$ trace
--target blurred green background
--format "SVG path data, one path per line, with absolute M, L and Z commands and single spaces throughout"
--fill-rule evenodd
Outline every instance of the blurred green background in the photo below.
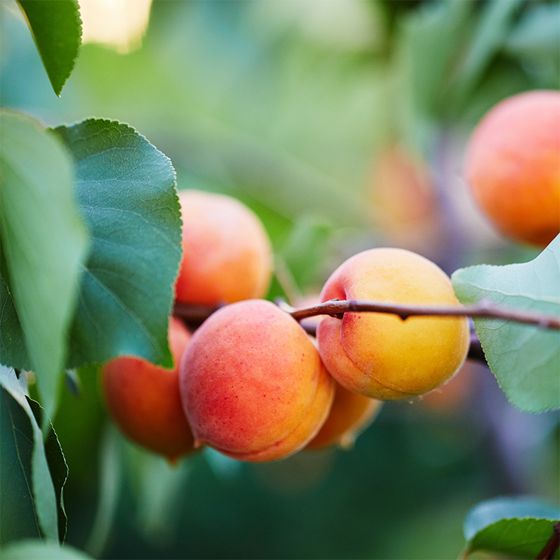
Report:
M 261 217 L 275 247 L 277 273 L 269 295 L 292 301 L 317 293 L 329 273 L 346 257 L 365 248 L 390 245 L 410 248 L 438 262 L 448 273 L 465 264 L 525 261 L 536 254 L 533 249 L 512 245 L 495 233 L 471 202 L 461 169 L 465 140 L 485 111 L 505 97 L 526 90 L 560 86 L 560 4 L 552 2 L 509 0 L 486 1 L 290 0 L 154 0 L 146 34 L 126 45 L 123 28 L 142 16 L 144 0 L 90 0 L 82 3 L 86 33 L 114 30 L 121 46 L 85 44 L 60 100 L 51 89 L 25 22 L 13 0 L 1 0 L 0 103 L 37 116 L 50 126 L 95 116 L 129 122 L 172 159 L 180 187 L 225 192 L 246 201 Z M 468 364 L 448 387 L 422 401 L 389 403 L 351 451 L 306 452 L 278 464 L 242 465 L 208 450 L 174 467 L 126 442 L 110 425 L 99 397 L 96 370 L 81 370 L 78 391 L 65 387 L 55 425 L 70 468 L 65 500 L 69 521 L 68 542 L 102 558 L 404 558 L 448 559 L 457 557 L 463 545 L 462 522 L 467 510 L 479 500 L 502 494 L 532 493 L 559 501 L 559 416 L 522 414 L 507 403 L 490 373 L 480 365 Z M 93 4 L 113 10 L 91 23 Z

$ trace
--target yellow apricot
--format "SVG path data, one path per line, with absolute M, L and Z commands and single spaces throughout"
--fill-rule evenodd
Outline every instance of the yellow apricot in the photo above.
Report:
M 348 390 L 381 400 L 409 398 L 427 392 L 448 380 L 459 368 L 465 359 L 469 344 L 469 328 L 466 318 L 411 317 L 404 321 L 394 314 L 363 313 L 345 313 L 342 319 L 328 317 L 322 320 L 318 328 L 319 351 L 329 373 Z M 321 294 L 321 301 L 336 299 L 362 299 L 399 304 L 434 305 L 459 305 L 447 275 L 433 263 L 421 256 L 406 250 L 380 248 L 362 252 L 345 261 L 329 278 Z

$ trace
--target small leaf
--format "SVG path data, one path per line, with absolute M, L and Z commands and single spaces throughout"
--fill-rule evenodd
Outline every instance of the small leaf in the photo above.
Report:
M 87 233 L 76 204 L 75 198 L 72 163 L 68 153 L 59 141 L 30 118 L 3 110 L 0 114 L 0 129 L 11 140 L 0 145 L 0 306 L 4 311 L 0 315 L 0 362 L 20 369 L 33 369 L 37 375 L 38 385 L 46 420 L 52 417 L 55 408 L 58 385 L 67 355 L 67 337 L 78 293 L 79 281 L 88 245 Z
M 62 493 L 62 484 L 58 484 L 60 492 L 57 498 L 50 470 L 42 432 L 37 422 L 23 386 L 13 370 L 0 366 L 0 385 L 3 397 L 2 406 L 9 406 L 13 412 L 13 403 L 7 397 L 16 403 L 26 415 L 28 420 L 28 426 L 23 425 L 20 414 L 18 422 L 13 424 L 13 440 L 17 450 L 18 459 L 21 471 L 26 479 L 27 498 L 31 501 L 35 511 L 37 522 L 42 534 L 48 539 L 58 541 L 59 537 L 58 512 Z M 3 478 L 11 473 L 2 471 L 2 476 L 0 480 L 2 488 L 3 506 L 5 489 L 9 489 L 12 482 Z M 64 473 L 55 473 L 58 481 L 66 479 L 66 469 L 64 464 Z M 60 468 L 60 464 L 52 463 L 50 467 L 54 470 Z M 3 437 L 1 441 L 1 446 L 8 445 L 7 440 Z
M 91 560 L 91 558 L 82 552 L 68 545 L 62 546 L 58 546 L 57 544 L 38 540 L 24 540 L 11 545 L 8 547 L 0 550 L 0 560 Z
M 533 57 L 551 61 L 557 60 L 560 49 L 560 35 L 557 31 L 560 27 L 560 4 L 554 4 L 540 5 L 536 4 L 531 7 L 509 35 L 504 45 L 506 52 L 521 57 Z
M 513 404 L 526 411 L 537 412 L 560 408 L 559 366 L 560 362 L 560 331 L 550 330 L 503 320 L 476 319 L 475 328 L 480 340 L 488 363 L 503 391 Z M 560 235 L 537 257 L 528 263 L 499 266 L 480 265 L 458 270 L 452 275 L 453 286 L 460 301 L 465 304 L 471 304 L 484 299 L 494 302 L 505 308 L 525 310 L 560 317 Z
M 59 95 L 74 66 L 78 53 L 81 41 L 81 22 L 78 4 L 76 0 L 18 0 L 27 20 L 36 44 L 54 91 Z
M 531 498 L 498 498 L 481 503 L 471 510 L 465 521 L 464 528 L 464 534 L 467 541 L 467 554 L 479 550 L 498 553 L 519 558 L 535 558 L 544 547 L 553 534 L 554 530 L 554 524 L 560 522 L 560 509 Z
M 130 126 L 113 121 L 90 119 L 76 125 L 54 129 L 56 136 L 62 140 L 74 158 L 78 202 L 92 235 L 93 243 L 82 279 L 82 286 L 71 336 L 71 352 L 68 367 L 76 367 L 86 363 L 105 361 L 117 355 L 136 355 L 168 368 L 173 365 L 167 342 L 168 321 L 174 297 L 174 283 L 181 257 L 181 221 L 173 167 L 169 159 Z

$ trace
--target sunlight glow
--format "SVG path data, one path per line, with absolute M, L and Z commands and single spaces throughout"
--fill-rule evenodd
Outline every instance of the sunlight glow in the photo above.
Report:
M 148 24 L 152 0 L 79 0 L 81 14 L 83 25 L 83 43 L 100 43 L 113 48 L 121 53 L 126 53 L 139 47 Z

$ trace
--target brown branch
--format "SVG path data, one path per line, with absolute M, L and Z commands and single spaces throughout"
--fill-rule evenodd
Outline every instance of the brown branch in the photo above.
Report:
M 560 522 L 553 524 L 553 532 L 551 536 L 543 548 L 539 553 L 536 558 L 536 560 L 551 560 L 554 558 L 555 554 L 560 548 Z
M 548 315 L 543 315 L 517 310 L 503 308 L 489 302 L 480 302 L 475 305 L 462 307 L 456 306 L 431 306 L 401 305 L 379 302 L 356 300 L 334 300 L 301 309 L 294 309 L 284 302 L 276 301 L 277 305 L 297 320 L 308 334 L 315 336 L 317 323 L 305 320 L 321 315 L 327 315 L 341 318 L 345 312 L 373 312 L 398 315 L 403 321 L 412 316 L 452 317 L 456 316 L 505 320 L 526 324 L 548 329 L 560 329 L 560 318 Z M 174 315 L 182 319 L 190 327 L 197 328 L 213 313 L 224 305 L 208 306 L 176 303 L 174 309 Z M 485 363 L 485 358 L 480 342 L 472 331 L 468 359 Z
M 504 320 L 520 323 L 533 325 L 543 328 L 560 330 L 560 317 L 529 312 L 517 309 L 509 309 L 501 307 L 487 301 L 482 301 L 472 306 L 441 306 L 407 305 L 361 300 L 331 300 L 314 306 L 292 311 L 291 314 L 297 321 L 319 315 L 327 315 L 338 317 L 347 312 L 373 312 L 398 315 L 403 321 L 413 316 L 448 317 L 465 317 Z

